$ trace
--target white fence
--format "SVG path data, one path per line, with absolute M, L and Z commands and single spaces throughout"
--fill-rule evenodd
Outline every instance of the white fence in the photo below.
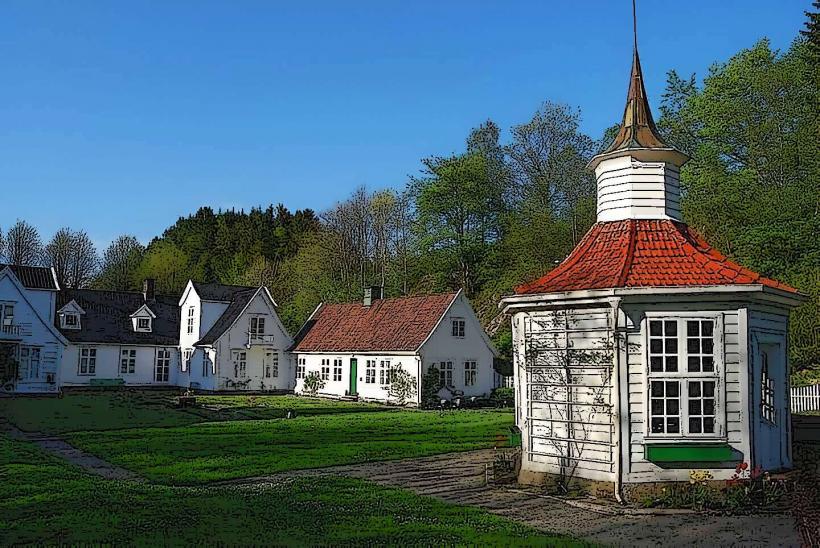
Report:
M 820 411 L 820 384 L 808 386 L 791 388 L 791 409 L 793 413 L 797 413 L 809 411 Z

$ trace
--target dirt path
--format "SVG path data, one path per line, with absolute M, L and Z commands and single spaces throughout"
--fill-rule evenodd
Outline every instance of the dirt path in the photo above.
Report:
M 37 433 L 24 432 L 10 425 L 5 425 L 3 429 L 12 437 L 32 442 L 48 453 L 55 455 L 95 475 L 112 480 L 128 480 L 142 482 L 143 478 L 132 472 L 83 451 L 73 446 L 61 438 Z
M 695 514 L 657 515 L 612 515 L 574 507 L 557 500 L 539 497 L 535 493 L 485 484 L 485 464 L 492 461 L 493 450 L 486 450 L 422 458 L 361 464 L 292 472 L 266 478 L 256 478 L 230 482 L 234 485 L 262 485 L 279 481 L 284 477 L 312 475 L 341 475 L 364 479 L 384 485 L 399 487 L 454 503 L 479 507 L 501 516 L 545 530 L 568 534 L 609 545 L 628 546 L 801 546 L 791 515 L 732 516 Z

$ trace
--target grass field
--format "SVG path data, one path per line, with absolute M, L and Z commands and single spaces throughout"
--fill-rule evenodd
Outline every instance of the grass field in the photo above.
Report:
M 474 508 L 452 505 L 396 489 L 380 487 L 362 481 L 337 478 L 306 478 L 257 489 L 173 487 L 106 480 L 92 477 L 26 442 L 12 440 L 0 433 L 0 545 L 33 544 L 122 544 L 146 546 L 208 544 L 255 545 L 400 545 L 404 546 L 457 545 L 580 546 L 579 542 L 560 536 L 550 536 Z
M 308 415 L 380 411 L 386 408 L 375 404 L 289 396 L 197 396 L 201 407 L 178 409 L 174 406 L 177 391 L 116 390 L 96 393 L 70 393 L 61 398 L 48 397 L 40 398 L 0 398 L 0 416 L 24 431 L 57 434 L 75 431 L 97 431 L 132 428 L 181 426 L 209 421 L 272 419 L 284 417 L 288 409 L 295 409 L 300 416 Z
M 498 434 L 506 433 L 513 420 L 510 411 L 461 411 L 442 414 L 409 410 L 394 410 L 380 413 L 351 413 L 302 416 L 292 420 L 234 421 L 191 425 L 167 428 L 134 429 L 103 432 L 75 432 L 67 437 L 72 444 L 152 480 L 172 484 L 195 484 L 218 480 L 258 476 L 289 470 L 430 455 L 492 447 Z

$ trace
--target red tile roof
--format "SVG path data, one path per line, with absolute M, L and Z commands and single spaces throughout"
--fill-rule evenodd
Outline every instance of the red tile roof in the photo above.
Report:
M 669 220 L 630 220 L 596 223 L 571 253 L 561 264 L 541 278 L 516 288 L 516 294 L 534 294 L 583 290 L 634 287 L 671 287 L 760 284 L 790 292 L 797 292 L 794 288 L 762 276 L 731 261 L 709 245 L 693 230 L 685 224 Z
M 297 335 L 293 352 L 360 352 L 415 351 L 425 341 L 456 297 L 458 292 L 425 296 L 416 296 L 377 300 L 367 308 L 360 303 L 322 304 Z

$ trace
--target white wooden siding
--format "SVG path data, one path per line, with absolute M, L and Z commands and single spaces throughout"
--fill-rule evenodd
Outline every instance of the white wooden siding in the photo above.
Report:
M 681 221 L 679 170 L 675 165 L 661 162 L 640 162 L 628 156 L 601 161 L 596 169 L 597 183 L 597 205 L 598 221 L 602 222 L 636 218 L 670 218 Z

